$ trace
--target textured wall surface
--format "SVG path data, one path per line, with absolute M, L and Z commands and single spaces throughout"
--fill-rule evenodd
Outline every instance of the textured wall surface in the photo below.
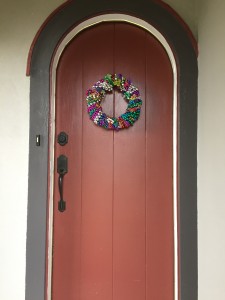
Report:
M 198 223 L 199 229 L 198 233 L 199 239 L 199 300 L 225 299 L 225 241 L 224 237 L 225 227 L 225 203 L 224 199 L 225 191 L 225 174 L 224 170 L 225 162 L 225 120 L 224 116 L 225 108 L 225 9 L 225 0 L 219 0 L 211 1 L 209 0 L 201 0 L 199 3 L 199 48 L 200 52 L 199 59 L 199 118 L 198 141 Z
M 25 275 L 26 241 L 27 195 L 28 167 L 29 105 L 29 79 L 26 75 L 26 62 L 30 45 L 35 34 L 44 20 L 51 12 L 56 7 L 63 2 L 58 0 L 50 1 L 41 0 L 37 1 L 31 0 L 23 0 L 19 1 L 14 0 L 10 1 L 0 1 L 0 108 L 0 126 L 1 130 L 0 165 L 0 209 L 1 213 L 0 222 L 0 300 L 24 300 L 25 296 Z

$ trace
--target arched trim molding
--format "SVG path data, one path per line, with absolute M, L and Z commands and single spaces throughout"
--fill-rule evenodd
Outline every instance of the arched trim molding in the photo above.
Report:
M 127 3 L 118 2 L 108 3 L 102 0 L 95 1 L 79 0 L 77 1 L 69 1 L 53 13 L 46 21 L 37 35 L 32 45 L 28 61 L 28 72 L 30 76 L 30 139 L 29 172 L 28 203 L 26 289 L 26 300 L 36 300 L 45 299 L 45 292 L 46 244 L 48 244 L 47 224 L 48 202 L 48 185 L 49 129 L 51 72 L 51 66 L 52 60 L 60 43 L 69 32 L 85 20 L 98 16 L 106 15 L 111 13 L 132 16 L 149 24 L 159 32 L 167 42 L 172 50 L 176 65 L 178 87 L 177 91 L 178 109 L 177 113 L 178 121 L 177 147 L 178 203 L 179 229 L 179 252 L 180 262 L 179 267 L 180 287 L 179 300 L 197 300 L 197 72 L 197 64 L 196 45 L 190 33 L 186 28 L 180 18 L 177 17 L 169 7 L 161 2 L 140 0 L 136 2 L 132 0 Z M 36 135 L 40 135 L 40 146 L 36 146 Z

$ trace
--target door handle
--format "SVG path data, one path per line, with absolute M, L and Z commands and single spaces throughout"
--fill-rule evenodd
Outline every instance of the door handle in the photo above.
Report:
M 63 198 L 63 184 L 64 180 L 63 180 L 65 175 L 68 171 L 68 158 L 64 155 L 60 155 L 57 159 L 57 171 L 59 175 L 58 180 L 58 184 L 60 199 L 58 203 L 58 209 L 60 212 L 64 212 L 66 208 L 66 203 Z

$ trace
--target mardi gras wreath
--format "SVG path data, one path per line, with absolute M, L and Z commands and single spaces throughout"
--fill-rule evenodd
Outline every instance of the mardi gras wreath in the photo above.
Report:
M 89 115 L 91 120 L 97 125 L 102 127 L 106 129 L 114 130 L 118 130 L 128 128 L 134 124 L 138 120 L 140 113 L 142 102 L 138 88 L 133 85 L 130 80 L 127 79 L 120 74 L 107 74 L 104 78 L 96 82 L 91 89 L 88 89 L 86 93 L 86 97 Z M 127 111 L 118 117 L 119 118 L 108 116 L 102 111 L 101 102 L 105 98 L 106 94 L 112 92 L 114 88 L 115 88 L 122 93 L 124 98 L 128 101 Z

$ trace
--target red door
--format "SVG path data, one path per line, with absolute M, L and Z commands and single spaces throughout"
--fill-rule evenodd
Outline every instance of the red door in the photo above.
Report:
M 173 127 L 173 78 L 170 60 L 161 44 L 150 34 L 141 28 L 125 23 L 104 23 L 83 31 L 67 46 L 61 57 L 57 71 L 56 94 L 56 136 L 63 130 L 69 135 L 68 144 L 61 146 L 55 143 L 55 169 L 57 157 L 62 154 L 68 156 L 68 172 L 64 177 L 64 196 L 66 203 L 66 211 L 62 213 L 58 211 L 59 194 L 57 181 L 59 176 L 55 170 L 54 210 L 52 300 L 174 300 L 174 255 L 173 212 L 173 145 L 172 141 Z M 121 73 L 139 88 L 143 102 L 140 119 L 130 128 L 115 132 L 96 126 L 88 117 L 84 92 L 107 73 Z M 114 91 L 111 95 L 107 95 L 103 105 L 104 112 L 110 115 L 118 116 L 126 110 L 127 104 L 120 94 Z

